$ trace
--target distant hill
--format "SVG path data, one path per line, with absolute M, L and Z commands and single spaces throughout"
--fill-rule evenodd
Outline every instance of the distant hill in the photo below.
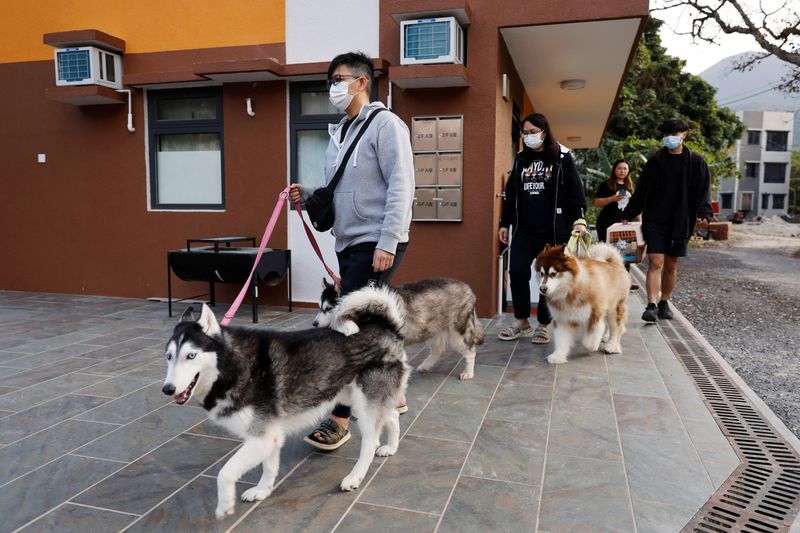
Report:
M 789 94 L 772 89 L 790 70 L 790 65 L 773 56 L 767 58 L 748 71 L 740 72 L 732 68 L 748 54 L 744 53 L 725 58 L 698 75 L 717 89 L 716 99 L 718 104 L 736 111 L 746 110 L 751 111 L 790 111 L 795 113 L 793 147 L 800 147 L 800 94 Z

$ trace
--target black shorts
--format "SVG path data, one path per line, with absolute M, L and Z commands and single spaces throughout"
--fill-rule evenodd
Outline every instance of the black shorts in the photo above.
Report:
M 671 238 L 671 230 L 666 230 L 652 224 L 643 223 L 642 227 L 643 235 L 647 246 L 646 250 L 648 254 L 663 254 L 675 257 L 685 257 L 687 254 L 687 242 L 673 242 Z

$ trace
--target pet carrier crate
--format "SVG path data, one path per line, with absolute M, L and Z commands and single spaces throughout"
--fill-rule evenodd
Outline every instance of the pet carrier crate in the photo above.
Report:
M 619 251 L 626 263 L 639 263 L 643 260 L 645 253 L 645 244 L 640 222 L 631 222 L 626 224 L 618 223 L 612 225 L 607 229 L 606 242 L 616 247 Z

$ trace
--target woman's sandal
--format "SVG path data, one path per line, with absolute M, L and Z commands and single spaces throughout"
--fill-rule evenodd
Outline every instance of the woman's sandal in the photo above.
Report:
M 539 324 L 533 332 L 532 341 L 533 344 L 546 344 L 550 343 L 551 339 L 547 326 Z
M 516 322 L 502 329 L 498 335 L 499 340 L 514 340 L 518 338 L 531 332 L 532 328 L 529 326 L 523 329 L 521 325 L 517 322 Z
M 317 429 L 303 439 L 307 443 L 316 448 L 327 451 L 331 451 L 337 449 L 344 444 L 350 439 L 351 435 L 348 429 L 341 426 L 334 420 L 328 419 L 320 424 Z

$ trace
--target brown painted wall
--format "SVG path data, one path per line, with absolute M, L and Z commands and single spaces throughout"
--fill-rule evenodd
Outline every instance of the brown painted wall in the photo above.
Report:
M 516 0 L 496 0 L 491 2 L 471 2 L 471 23 L 466 33 L 469 88 L 394 90 L 393 95 L 393 110 L 410 124 L 411 116 L 427 115 L 462 114 L 464 118 L 463 223 L 442 223 L 422 222 L 412 223 L 409 251 L 396 279 L 400 281 L 413 280 L 442 275 L 457 277 L 470 284 L 478 297 L 480 315 L 489 317 L 496 312 L 497 257 L 499 245 L 496 235 L 500 204 L 495 196 L 502 178 L 497 171 L 507 165 L 511 139 L 496 138 L 503 129 L 497 122 L 496 110 L 499 82 L 503 72 L 512 73 L 512 89 L 520 107 L 524 108 L 524 94 L 498 30 L 502 27 L 648 16 L 647 0 L 617 0 L 601 3 L 590 0 L 564 0 L 557 2 L 520 2 Z M 394 65 L 399 64 L 399 24 L 392 18 L 391 13 L 423 11 L 436 7 L 421 0 L 397 0 L 381 4 L 380 55 Z
M 78 107 L 44 99 L 45 88 L 54 86 L 52 61 L 0 64 L 0 161 L 0 184 L 4 201 L 0 233 L 4 260 L 0 270 L 0 289 L 145 297 L 166 295 L 165 250 L 183 247 L 186 238 L 221 234 L 249 234 L 260 236 L 278 193 L 286 184 L 286 85 L 283 81 L 224 85 L 226 212 L 220 213 L 148 212 L 143 90 L 134 91 L 134 134 L 126 131 L 126 105 Z M 522 107 L 526 98 L 498 32 L 498 27 L 647 16 L 647 0 L 528 2 L 499 0 L 471 3 L 472 24 L 467 31 L 468 88 L 393 90 L 394 111 L 410 124 L 412 115 L 458 114 L 464 116 L 464 221 L 460 223 L 413 223 L 409 250 L 397 282 L 449 275 L 467 281 L 478 295 L 481 316 L 495 313 L 498 201 L 496 197 L 510 152 L 505 110 L 497 108 L 499 80 L 504 71 L 512 75 L 512 92 Z M 282 43 L 263 46 L 174 52 L 167 54 L 126 54 L 126 73 L 139 75 L 148 81 L 172 81 L 192 72 L 195 61 L 283 57 Z M 394 66 L 399 64 L 399 27 L 389 13 L 428 4 L 420 0 L 381 2 L 380 27 L 380 56 Z M 175 282 L 176 296 L 187 296 L 205 292 L 204 284 Z M 266 292 L 266 302 L 284 303 L 285 285 Z M 280 222 L 271 246 L 286 246 L 286 225 Z M 244 98 L 252 96 L 257 116 L 246 116 Z M 230 301 L 234 288 L 220 290 L 219 300 Z M 388 82 L 380 80 L 380 97 L 385 100 Z M 47 164 L 37 164 L 36 153 L 47 153 Z
M 185 238 L 227 234 L 251 234 L 260 237 L 278 192 L 286 185 L 285 82 L 224 85 L 224 120 L 226 213 L 148 212 L 143 92 L 135 90 L 133 107 L 135 134 L 126 131 L 126 105 L 74 106 L 45 99 L 44 90 L 54 85 L 52 61 L 0 64 L 0 77 L 5 91 L 0 106 L 0 148 L 2 152 L 3 236 L 5 262 L 0 270 L 1 289 L 140 297 L 166 296 L 166 250 L 185 246 Z M 205 284 L 176 282 L 174 289 L 178 295 L 186 296 L 206 292 Z M 271 246 L 286 247 L 285 221 L 281 221 Z M 285 285 L 266 293 L 267 301 L 285 302 Z M 252 97 L 257 115 L 249 118 L 245 111 L 245 97 Z M 47 163 L 37 164 L 38 152 L 47 154 Z M 222 288 L 219 298 L 230 300 L 229 292 Z

